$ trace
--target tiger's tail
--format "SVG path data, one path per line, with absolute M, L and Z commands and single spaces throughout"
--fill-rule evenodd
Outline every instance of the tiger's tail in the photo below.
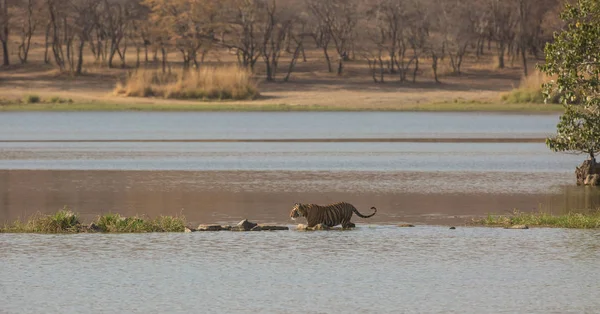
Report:
M 373 209 L 374 211 L 372 214 L 368 215 L 363 215 L 355 208 L 353 208 L 353 212 L 358 216 L 362 218 L 369 218 L 375 215 L 377 211 L 378 210 L 374 207 L 371 207 L 372 211 Z

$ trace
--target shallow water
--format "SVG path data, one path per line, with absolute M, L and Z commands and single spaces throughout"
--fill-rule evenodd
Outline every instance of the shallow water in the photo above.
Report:
M 116 311 L 135 313 L 233 312 L 254 313 L 337 313 L 349 311 L 356 313 L 572 313 L 595 312 L 600 305 L 600 274 L 597 270 L 597 262 L 600 257 L 600 234 L 595 231 L 545 229 L 515 230 L 477 228 L 460 228 L 454 230 L 438 227 L 399 228 L 391 226 L 359 226 L 358 231 L 302 232 L 292 231 L 245 233 L 230 232 L 178 234 L 109 235 L 89 234 L 58 236 L 0 234 L 0 300 L 0 313 L 37 313 L 41 310 L 65 313 L 99 313 Z
M 557 114 L 539 115 L 515 114 L 466 113 L 374 112 L 16 112 L 0 114 L 0 140 L 51 139 L 200 139 L 330 138 L 431 137 L 544 137 L 554 132 L 558 119 Z
M 573 168 L 583 157 L 550 152 L 543 143 L 388 143 L 341 142 L 323 143 L 289 142 L 167 142 L 110 142 L 121 139 L 155 140 L 208 139 L 414 138 L 495 138 L 542 137 L 553 132 L 557 115 L 538 115 L 455 113 L 177 113 L 151 112 L 100 113 L 9 113 L 0 115 L 0 223 L 28 216 L 37 211 L 52 212 L 67 205 L 90 218 L 100 213 L 113 212 L 129 215 L 185 214 L 193 223 L 247 218 L 286 223 L 290 204 L 297 202 L 326 203 L 348 200 L 360 208 L 375 206 L 381 211 L 373 220 L 380 223 L 403 221 L 431 222 L 432 217 L 454 221 L 475 215 L 510 211 L 514 209 L 529 211 L 545 208 L 561 211 L 575 203 L 594 204 L 597 197 L 580 197 L 582 193 L 566 193 L 563 186 L 573 183 Z M 22 140 L 88 140 L 102 139 L 108 142 L 18 142 Z
M 584 158 L 580 156 L 553 153 L 542 143 L 0 143 L 0 169 L 50 169 L 89 170 L 184 170 L 193 171 L 216 170 L 252 170 L 337 171 L 409 171 L 526 172 L 530 173 L 549 172 L 572 172 L 574 165 Z

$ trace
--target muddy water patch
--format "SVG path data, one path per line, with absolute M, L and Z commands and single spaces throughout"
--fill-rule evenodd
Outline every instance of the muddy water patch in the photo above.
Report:
M 578 206 L 593 198 L 595 194 L 576 193 L 571 190 L 561 190 L 560 186 L 538 185 L 556 180 L 556 174 L 532 174 L 498 173 L 490 175 L 474 173 L 369 172 L 322 172 L 274 171 L 270 172 L 218 171 L 197 172 L 189 171 L 72 171 L 2 170 L 0 176 L 0 221 L 9 221 L 30 216 L 35 212 L 52 213 L 66 205 L 81 214 L 85 220 L 90 221 L 100 214 L 117 213 L 126 216 L 145 215 L 151 217 L 162 215 L 176 216 L 183 214 L 190 223 L 209 223 L 230 224 L 246 218 L 267 223 L 290 223 L 289 212 L 295 202 L 326 204 L 341 201 L 350 202 L 360 210 L 376 206 L 379 211 L 375 217 L 365 220 L 357 219 L 356 223 L 395 223 L 403 221 L 426 223 L 460 223 L 464 217 L 494 213 L 506 214 L 515 209 L 534 212 L 542 207 L 558 210 Z M 597 201 L 588 201 L 591 207 Z

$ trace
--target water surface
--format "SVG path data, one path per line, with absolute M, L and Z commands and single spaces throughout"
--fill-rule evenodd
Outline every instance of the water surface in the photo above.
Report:
M 504 137 L 510 138 L 529 137 L 544 137 L 554 132 L 558 119 L 557 114 L 539 115 L 515 114 L 466 113 L 374 112 L 12 112 L 0 114 L 0 140 L 95 139 L 247 139 L 286 138 L 368 138 L 411 137 Z
M 449 229 L 432 227 L 400 228 L 389 226 L 359 226 L 358 230 L 343 232 L 302 232 L 292 231 L 245 233 L 226 232 L 214 233 L 121 235 L 86 234 L 63 236 L 53 236 L 0 234 L 0 280 L 0 312 L 8 313 L 71 312 L 100 313 L 118 311 L 133 313 L 185 313 L 205 311 L 255 313 L 336 313 L 347 311 L 358 313 L 572 313 L 595 312 L 600 306 L 600 274 L 597 270 L 597 262 L 600 257 L 600 236 L 597 231 L 545 229 L 517 230 L 474 228 Z

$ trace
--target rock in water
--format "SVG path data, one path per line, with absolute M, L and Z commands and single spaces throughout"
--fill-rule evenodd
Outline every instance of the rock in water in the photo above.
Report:
M 526 225 L 511 225 L 513 226 L 508 226 L 504 228 L 506 229 L 528 229 L 530 228 Z
M 242 221 L 235 226 L 231 228 L 231 231 L 248 231 L 253 230 L 251 229 L 257 226 L 257 224 L 255 223 L 250 222 L 246 219 Z
M 188 227 L 185 227 L 184 232 L 186 233 L 190 233 L 196 231 Z
M 281 226 L 263 225 L 259 225 L 260 229 L 264 231 L 268 231 L 285 230 L 289 230 L 289 227 L 285 226 Z
M 223 230 L 221 226 L 219 225 L 208 225 L 202 224 L 198 226 L 197 231 L 219 231 Z
M 264 229 L 260 228 L 262 227 L 257 225 L 250 229 L 250 231 L 261 231 Z
M 91 223 L 88 228 L 88 231 L 91 232 L 100 232 L 102 231 L 101 228 L 94 223 Z
M 399 224 L 398 227 L 415 227 L 414 225 L 410 224 Z
M 457 228 L 453 226 L 449 228 L 451 230 L 455 230 Z

